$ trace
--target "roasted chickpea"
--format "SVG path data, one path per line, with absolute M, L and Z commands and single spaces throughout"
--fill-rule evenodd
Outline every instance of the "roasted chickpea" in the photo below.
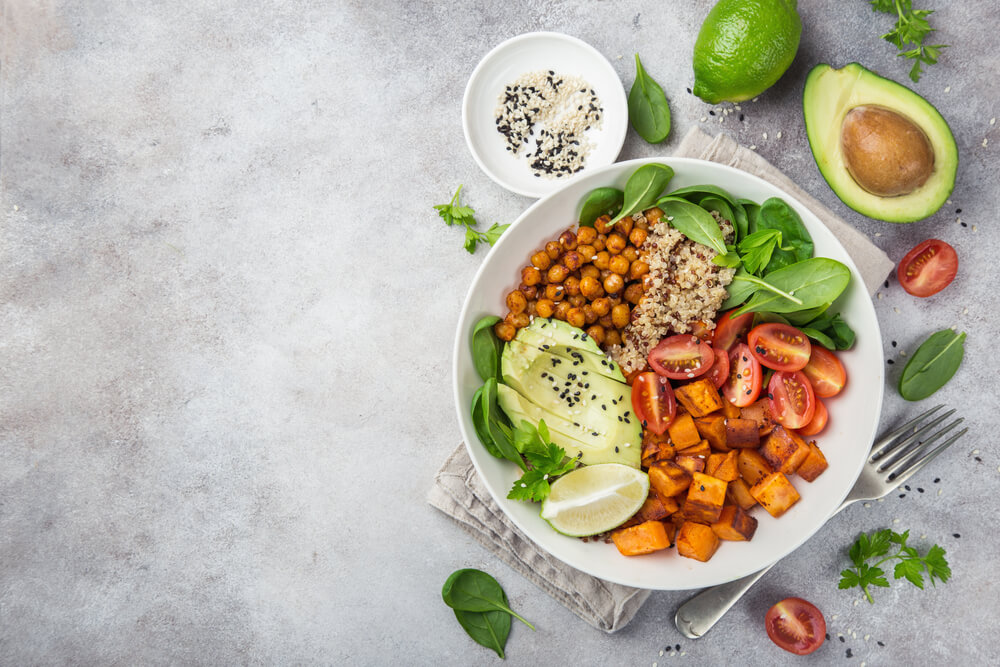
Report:
M 606 315 L 610 312 L 612 305 L 610 301 L 607 297 L 601 297 L 594 299 L 591 305 L 596 314 L 600 317 Z
M 630 215 L 615 223 L 614 227 L 615 231 L 626 237 L 628 236 L 634 225 L 634 221 Z
M 594 229 L 600 234 L 607 234 L 609 231 L 609 224 L 611 220 L 610 216 L 604 215 L 597 218 L 594 223 Z
M 536 307 L 536 315 L 545 318 L 553 317 L 552 316 L 555 310 L 555 304 L 553 300 L 545 298 L 537 300 Z
M 608 294 L 618 294 L 624 287 L 624 280 L 620 274 L 613 273 L 604 279 L 603 287 Z
M 566 230 L 559 236 L 559 243 L 564 250 L 575 250 L 577 246 L 577 241 L 576 234 L 570 230 Z
M 598 345 L 602 345 L 605 341 L 606 333 L 604 327 L 598 324 L 594 324 L 586 329 L 586 333 L 597 342 Z
M 603 290 L 600 282 L 595 277 L 588 276 L 581 279 L 579 285 L 580 293 L 589 299 L 595 299 L 603 294 Z
M 504 320 L 513 326 L 518 329 L 527 327 L 530 323 L 529 315 L 525 312 L 521 312 L 519 313 L 509 313 Z
M 610 269 L 611 268 L 605 268 L 607 269 L 602 269 L 600 272 L 599 279 L 603 282 L 607 277 L 613 273 Z
M 582 263 L 585 265 L 593 261 L 596 251 L 593 246 L 584 244 L 582 244 L 577 247 L 576 251 L 579 255 Z
M 609 314 L 599 317 L 598 322 L 607 329 L 613 328 L 613 323 L 612 316 Z
M 541 271 L 547 270 L 550 266 L 552 260 L 544 250 L 536 253 L 532 256 L 530 261 L 533 266 Z
M 529 286 L 522 283 L 518 288 L 522 293 L 528 301 L 530 301 L 536 298 L 538 293 L 538 285 Z
M 566 315 L 568 311 L 572 309 L 572 305 L 565 301 L 558 303 L 554 313 L 554 317 L 561 320 L 566 320 Z
M 540 272 L 537 268 L 529 266 L 523 268 L 521 273 L 522 281 L 524 284 L 529 286 L 536 285 L 541 282 L 542 277 Z
M 561 283 L 569 276 L 570 270 L 566 267 L 560 264 L 557 264 L 550 267 L 547 273 L 547 279 L 549 283 Z
M 599 317 L 590 304 L 584 304 L 582 307 L 585 316 L 585 320 L 587 324 L 593 324 Z
M 562 248 L 558 242 L 554 241 L 551 241 L 547 243 L 546 242 L 545 251 L 549 258 L 553 261 L 558 259 L 562 253 Z
M 565 290 L 562 284 L 548 284 L 545 289 L 545 297 L 551 301 L 558 302 L 562 300 L 565 296 Z
M 643 218 L 635 223 L 635 228 L 641 229 L 648 232 L 650 224 L 646 218 Z
M 583 245 L 590 244 L 597 236 L 597 231 L 592 227 L 580 227 L 577 233 L 577 238 L 578 244 Z
M 615 327 L 619 329 L 624 329 L 629 324 L 630 318 L 630 309 L 628 305 L 624 304 L 619 304 L 612 309 L 611 314 L 612 322 Z
M 621 256 L 627 259 L 630 263 L 639 258 L 639 252 L 633 245 L 629 245 L 622 251 Z
M 660 221 L 663 215 L 663 211 L 657 207 L 654 207 L 646 211 L 644 215 L 649 225 L 653 225 Z
M 579 253 L 574 250 L 565 252 L 562 258 L 562 264 L 571 271 L 577 271 L 583 263 L 582 259 Z
M 587 277 L 598 278 L 601 270 L 591 264 L 585 264 L 580 270 L 581 279 Z
M 609 263 L 609 269 L 614 273 L 620 275 L 624 275 L 629 272 L 630 263 L 628 259 L 621 255 L 616 255 L 611 257 Z
M 587 298 L 579 294 L 576 295 L 570 296 L 566 300 L 574 307 L 581 307 L 587 303 Z
M 563 283 L 563 286 L 567 295 L 574 296 L 581 294 L 580 283 L 580 279 L 573 275 L 569 275 Z
M 622 343 L 621 335 L 617 330 L 613 328 L 605 329 L 605 335 L 604 344 L 609 346 L 618 345 Z
M 494 331 L 498 338 L 504 341 L 512 341 L 516 334 L 516 327 L 505 321 L 500 321 L 494 327 Z
M 639 283 L 632 283 L 626 287 L 623 296 L 626 301 L 634 305 L 638 304 L 644 293 L 642 287 Z
M 649 273 L 649 267 L 647 263 L 641 259 L 637 259 L 631 263 L 628 276 L 630 280 L 636 280 Z
M 623 302 L 620 295 L 612 295 L 614 296 L 609 296 L 609 300 L 612 308 L 617 305 Z
M 605 270 L 609 268 L 610 254 L 606 251 L 602 250 L 596 254 L 596 257 L 593 261 L 593 265 L 600 270 Z
M 631 244 L 637 248 L 641 247 L 645 243 L 648 233 L 646 230 L 636 227 L 630 233 L 628 237 Z
M 616 233 L 608 235 L 606 246 L 607 251 L 611 254 L 618 254 L 622 252 L 628 244 L 625 237 Z
M 566 312 L 566 322 L 575 327 L 581 328 L 586 324 L 585 315 L 583 309 L 575 306 Z
M 607 237 L 603 234 L 599 234 L 591 244 L 595 251 L 601 251 L 605 249 L 606 245 Z
M 511 313 L 517 314 L 523 312 L 528 304 L 524 294 L 519 290 L 512 290 L 506 297 L 506 304 Z

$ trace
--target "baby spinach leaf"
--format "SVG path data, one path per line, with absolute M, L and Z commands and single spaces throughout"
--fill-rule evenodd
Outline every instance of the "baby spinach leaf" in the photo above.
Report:
M 734 217 L 731 221 L 733 222 L 735 230 L 735 237 L 734 241 L 738 242 L 748 235 L 749 219 L 744 205 L 738 201 L 733 205 L 732 209 Z
M 819 343 L 827 349 L 832 351 L 838 349 L 836 344 L 828 335 L 821 331 L 808 327 L 800 327 L 799 330 L 809 338 Z
M 505 417 L 498 404 L 497 391 L 498 384 L 496 378 L 488 378 L 482 389 L 481 402 L 484 421 L 487 426 L 492 442 L 503 457 L 515 463 L 523 470 L 527 468 L 523 459 L 513 444 L 513 435 Z
M 727 220 L 735 226 L 733 208 L 727 201 L 719 197 L 713 195 L 709 195 L 700 199 L 698 203 L 701 207 L 710 212 L 714 211 L 718 212 L 723 219 Z
M 776 197 L 771 197 L 762 204 L 757 225 L 758 230 L 767 229 L 781 231 L 781 245 L 777 246 L 765 270 L 765 274 L 792 264 L 811 258 L 813 254 L 814 246 L 810 236 L 796 211 L 785 201 Z
M 713 195 L 722 199 L 735 206 L 737 200 L 722 188 L 714 185 L 705 184 L 703 185 L 686 186 L 667 193 L 666 197 L 676 197 L 689 200 L 699 200 L 707 195 Z
M 504 648 L 510 632 L 511 622 L 511 615 L 504 611 L 472 612 L 455 609 L 453 610 L 457 620 L 470 637 L 477 643 L 483 646 L 494 650 L 501 659 L 505 659 Z M 508 604 L 505 596 L 504 603 Z
M 484 317 L 477 322 L 472 332 L 472 353 L 475 369 L 483 380 L 490 378 L 498 378 L 500 374 L 500 356 L 502 352 L 502 345 L 493 330 L 493 325 L 500 321 L 499 317 L 493 315 Z
M 838 312 L 834 314 L 823 314 L 807 322 L 800 327 L 801 331 L 811 338 L 816 340 L 829 349 L 834 350 L 843 350 L 851 348 L 855 343 L 856 334 Z
M 652 144 L 660 143 L 668 136 L 671 124 L 669 105 L 661 87 L 648 75 L 643 67 L 637 52 L 635 56 L 636 70 L 636 77 L 628 97 L 628 112 L 632 126 L 643 139 Z
M 744 199 L 738 199 L 737 203 L 744 207 L 748 221 L 746 234 L 751 234 L 758 231 L 760 211 L 760 205 L 750 200 Z
M 651 163 L 640 167 L 631 175 L 626 183 L 624 194 L 623 208 L 611 222 L 616 222 L 625 217 L 652 207 L 675 173 L 669 166 L 659 163 Z
M 919 347 L 905 367 L 899 381 L 899 393 L 905 399 L 911 401 L 921 400 L 930 396 L 946 384 L 960 367 L 964 354 L 965 332 L 959 333 L 950 329 L 946 329 L 933 334 Z
M 757 286 L 745 279 L 751 275 L 741 266 L 734 275 L 732 282 L 727 287 L 728 297 L 720 307 L 721 310 L 726 310 L 734 308 L 746 302 L 757 289 Z
M 603 215 L 613 216 L 620 211 L 623 203 L 624 193 L 616 188 L 610 187 L 603 187 L 592 190 L 587 196 L 582 207 L 579 218 L 580 226 L 593 226 L 596 219 Z
M 454 609 L 470 612 L 481 612 L 500 611 L 505 612 L 517 618 L 534 631 L 534 626 L 509 608 L 503 589 L 493 577 L 485 572 L 475 569 L 461 569 L 452 573 L 446 581 L 442 590 L 442 598 L 447 605 Z
M 727 251 L 722 231 L 715 219 L 710 213 L 700 206 L 680 198 L 666 197 L 659 200 L 658 205 L 671 225 L 689 239 L 707 246 L 715 250 L 719 255 L 725 255 Z
M 483 395 L 483 387 L 480 387 L 475 393 L 473 398 L 471 415 L 476 433 L 484 447 L 491 455 L 497 458 L 505 458 L 503 454 L 494 442 L 489 427 L 485 413 L 485 407 L 482 399 Z
M 822 316 L 831 305 L 828 303 L 816 307 L 787 314 L 786 318 L 790 324 L 797 327 L 808 325 Z
M 847 286 L 850 280 L 850 270 L 840 262 L 827 258 L 810 258 L 771 272 L 763 279 L 748 274 L 744 276 L 734 276 L 734 280 L 756 283 L 757 288 L 750 300 L 733 315 L 734 317 L 748 312 L 766 311 L 780 313 L 793 312 L 819 306 L 834 301 Z

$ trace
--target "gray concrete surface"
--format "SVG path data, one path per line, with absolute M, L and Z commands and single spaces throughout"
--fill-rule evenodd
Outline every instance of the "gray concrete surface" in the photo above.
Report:
M 479 567 L 494 573 L 537 633 L 515 625 L 507 647 L 510 664 L 792 664 L 765 636 L 761 617 L 770 604 L 790 594 L 809 598 L 825 612 L 833 640 L 800 664 L 924 665 L 950 661 L 997 663 L 1000 649 L 985 627 L 1000 614 L 995 576 L 1000 481 L 995 357 L 998 301 L 989 276 L 996 264 L 1000 133 L 990 119 L 1000 114 L 995 3 L 925 1 L 942 42 L 953 45 L 915 88 L 941 109 L 958 141 L 962 161 L 952 202 L 929 220 L 903 227 L 866 219 L 842 205 L 818 175 L 804 135 L 800 99 L 805 74 L 814 63 L 858 61 L 902 82 L 908 67 L 879 36 L 892 22 L 860 0 L 802 2 L 803 38 L 796 62 L 778 84 L 745 110 L 745 119 L 705 123 L 757 148 L 898 260 L 913 244 L 933 235 L 952 243 L 962 259 L 958 279 L 944 294 L 923 301 L 906 295 L 893 280 L 876 301 L 893 385 L 908 351 L 933 330 L 953 325 L 969 332 L 965 365 L 935 400 L 961 407 L 972 429 L 962 445 L 913 481 L 906 497 L 849 509 L 780 565 L 703 640 L 683 641 L 670 620 L 684 593 L 655 593 L 628 629 L 611 637 L 592 630 L 499 562 L 423 501 L 435 469 L 459 439 L 449 379 L 453 330 L 469 279 L 484 256 L 464 253 L 459 230 L 445 228 L 431 208 L 464 182 L 466 199 L 486 221 L 512 221 L 531 201 L 503 191 L 477 169 L 463 142 L 459 109 L 465 82 L 481 55 L 510 35 L 547 28 L 581 37 L 607 56 L 629 87 L 635 50 L 671 99 L 675 130 L 665 144 L 652 147 L 630 133 L 621 158 L 666 155 L 709 108 L 684 90 L 692 81 L 689 53 L 709 2 L 288 2 L 191 1 L 160 3 L 5 0 L 3 20 L 0 277 L 0 664 L 483 664 L 496 659 L 468 640 L 440 599 L 440 585 L 456 567 Z M 835 587 L 846 547 L 861 529 L 903 527 L 947 547 L 954 581 L 923 592 L 900 584 L 878 592 L 874 607 Z M 883 426 L 925 406 L 905 403 L 888 387 Z M 686 656 L 659 653 L 678 643 Z

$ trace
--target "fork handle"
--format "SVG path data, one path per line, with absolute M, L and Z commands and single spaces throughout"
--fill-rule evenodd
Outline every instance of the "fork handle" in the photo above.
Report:
M 764 569 L 728 583 L 708 588 L 694 596 L 679 607 L 675 615 L 675 625 L 684 636 L 691 639 L 699 638 L 709 631 L 721 618 L 745 593 L 753 585 L 774 566 L 770 565 Z

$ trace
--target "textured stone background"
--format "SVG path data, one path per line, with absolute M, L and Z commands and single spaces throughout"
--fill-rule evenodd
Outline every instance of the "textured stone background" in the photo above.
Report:
M 472 664 L 496 659 L 467 639 L 438 595 L 444 578 L 457 567 L 481 567 L 498 575 L 516 609 L 537 623 L 537 633 L 515 626 L 507 648 L 511 664 L 776 663 L 789 659 L 766 639 L 761 620 L 770 603 L 798 594 L 821 606 L 836 638 L 801 664 L 850 663 L 923 665 L 954 659 L 996 664 L 1000 651 L 982 624 L 1000 614 L 995 576 L 997 495 L 996 292 L 982 274 L 996 269 L 999 135 L 989 119 L 1000 114 L 995 2 L 923 1 L 949 50 L 915 88 L 939 108 L 955 132 L 962 160 L 952 203 L 926 221 L 901 227 L 865 219 L 842 205 L 818 175 L 804 135 L 800 99 L 805 74 L 816 62 L 859 62 L 903 82 L 907 66 L 879 36 L 892 24 L 861 0 L 802 1 L 803 41 L 793 67 L 744 116 L 705 125 L 751 144 L 897 259 L 915 243 L 933 235 L 953 243 L 962 259 L 959 277 L 945 293 L 923 301 L 907 296 L 893 280 L 876 303 L 889 359 L 951 324 L 969 332 L 965 366 L 937 399 L 962 408 L 971 435 L 914 483 L 905 498 L 847 510 L 780 565 L 702 641 L 683 641 L 671 621 L 685 593 L 656 593 L 628 628 L 612 637 L 591 629 L 498 561 L 423 501 L 434 472 L 459 438 L 450 386 L 451 341 L 466 286 L 485 253 L 465 254 L 459 231 L 445 228 L 429 206 L 445 200 L 458 184 L 485 220 L 512 221 L 531 201 L 502 190 L 478 170 L 464 144 L 460 121 L 461 93 L 474 65 L 492 46 L 513 35 L 544 28 L 586 39 L 609 58 L 628 87 L 636 49 L 671 99 L 675 128 L 667 144 L 652 147 L 630 133 L 621 158 L 666 155 L 709 108 L 684 90 L 692 81 L 689 53 L 709 2 L 289 2 L 69 2 L 8 0 L 4 3 L 2 95 L 2 228 L 0 238 L 0 656 L 2 664 L 279 663 Z M 904 585 L 878 591 L 874 608 L 835 587 L 845 548 L 859 531 L 893 524 L 947 547 L 955 580 L 925 593 Z M 927 406 L 905 404 L 889 387 L 882 425 Z M 680 642 L 686 658 L 658 653 Z

